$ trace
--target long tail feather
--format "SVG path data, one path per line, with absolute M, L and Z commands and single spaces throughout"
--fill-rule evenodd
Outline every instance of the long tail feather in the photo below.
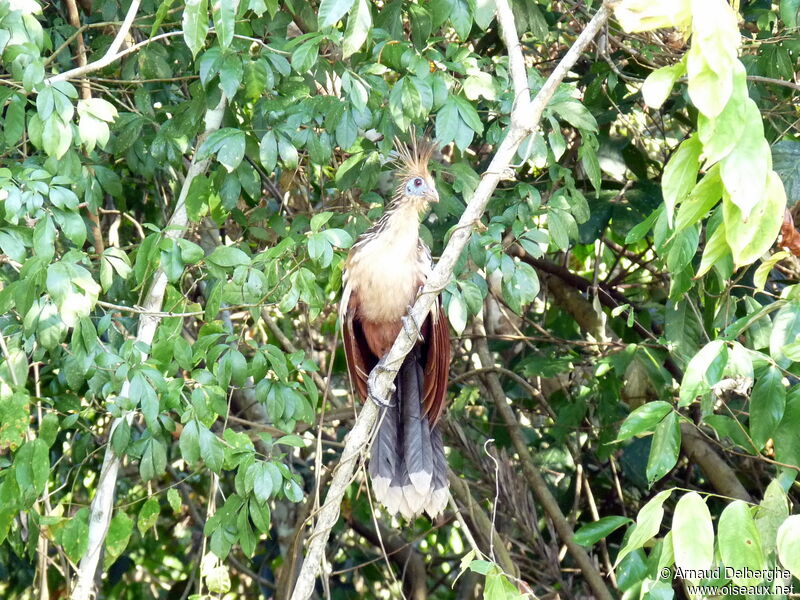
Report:
M 432 516 L 440 514 L 446 505 L 448 496 L 447 463 L 444 453 L 441 433 L 438 427 L 431 428 L 428 415 L 423 415 L 424 374 L 420 352 L 416 349 L 408 355 L 398 374 L 392 407 L 386 409 L 373 446 L 369 470 L 376 499 L 384 505 L 390 514 L 400 513 L 410 520 L 425 511 Z
M 398 409 L 396 399 L 389 408 L 384 409 L 384 413 L 380 422 L 378 431 L 372 447 L 372 455 L 369 466 L 369 471 L 376 497 L 378 501 L 385 504 L 390 486 L 397 470 L 397 464 L 400 458 L 398 440 Z
M 431 439 L 433 459 L 433 475 L 431 488 L 432 488 L 431 494 L 424 511 L 432 518 L 437 516 L 443 512 L 448 500 L 448 469 L 446 459 L 444 453 L 443 442 L 440 428 L 435 425 L 431 433 Z

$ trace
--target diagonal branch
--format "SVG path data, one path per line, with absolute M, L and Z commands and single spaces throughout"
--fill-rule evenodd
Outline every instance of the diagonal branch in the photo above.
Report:
M 110 427 L 107 445 L 96 493 L 91 505 L 90 513 L 87 551 L 81 560 L 70 600 L 88 600 L 94 597 L 95 574 L 112 515 L 118 473 L 122 459 L 114 452 L 110 441 L 114 431 L 124 420 L 130 423 L 134 415 L 134 411 L 129 411 L 122 416 L 115 419 Z M 160 266 L 156 271 L 150 288 L 142 306 L 148 312 L 141 314 L 136 340 L 149 347 L 162 317 L 160 313 L 167 285 L 167 276 Z M 193 157 L 179 194 L 175 209 L 164 231 L 165 237 L 175 239 L 183 236 L 189 221 L 186 206 L 186 199 L 193 179 L 207 170 L 210 159 L 197 160 Z M 206 137 L 220 127 L 226 103 L 224 94 L 217 107 L 206 111 L 205 118 L 205 130 L 198 140 L 197 148 Z M 126 380 L 120 392 L 120 396 L 128 396 L 130 384 Z M 148 356 L 143 353 L 142 360 Z
M 511 124 L 453 232 L 440 260 L 427 281 L 411 312 L 414 322 L 421 323 L 429 313 L 438 294 L 450 281 L 456 263 L 471 236 L 473 226 L 480 220 L 491 197 L 501 178 L 506 177 L 518 148 L 526 137 L 537 130 L 546 107 L 561 82 L 609 17 L 609 8 L 603 4 L 549 77 L 531 102 L 527 86 L 527 77 L 521 77 L 526 70 L 512 11 L 508 0 L 497 0 L 497 16 L 503 40 L 507 48 L 514 89 L 515 101 L 511 114 Z M 329 534 L 339 517 L 341 501 L 350 482 L 359 456 L 365 447 L 378 415 L 378 407 L 372 402 L 366 402 L 347 438 L 340 462 L 333 474 L 332 481 L 325 501 L 318 514 L 318 519 L 311 535 L 306 556 L 291 600 L 305 600 L 311 596 L 321 565 Z M 371 373 L 368 382 L 371 395 L 381 398 L 387 398 L 397 371 L 414 343 L 409 337 L 401 334 L 388 354 Z
M 104 55 L 98 60 L 58 74 L 47 79 L 48 83 L 53 83 L 79 77 L 87 73 L 99 70 L 109 65 L 114 62 L 124 54 L 120 50 L 136 16 L 141 0 L 133 0 L 122 24 L 114 39 Z

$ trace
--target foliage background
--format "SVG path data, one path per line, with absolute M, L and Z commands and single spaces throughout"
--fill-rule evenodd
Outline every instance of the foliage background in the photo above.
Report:
M 108 443 L 123 460 L 98 586 L 105 598 L 182 598 L 192 593 L 287 598 L 312 514 L 354 413 L 335 321 L 342 260 L 352 240 L 380 214 L 392 188 L 390 157 L 393 137 L 425 131 L 441 145 L 435 176 L 442 200 L 423 224 L 423 235 L 437 255 L 507 126 L 513 95 L 492 2 L 463 0 L 277 2 L 142 2 L 117 57 L 105 67 L 69 81 L 53 76 L 102 57 L 114 43 L 130 4 L 96 0 L 93 4 L 16 2 L 0 5 L 2 139 L 0 263 L 0 591 L 7 599 L 65 595 L 88 545 L 89 510 Z M 797 336 L 800 325 L 791 219 L 784 229 L 785 250 L 762 262 L 784 216 L 773 201 L 765 212 L 771 227 L 749 226 L 757 250 L 711 242 L 719 228 L 738 221 L 716 207 L 724 188 L 693 193 L 698 168 L 673 159 L 709 117 L 691 88 L 698 74 L 673 72 L 660 109 L 646 106 L 640 83 L 658 68 L 676 65 L 698 39 L 725 46 L 723 27 L 687 40 L 673 29 L 628 34 L 613 20 L 549 104 L 541 132 L 524 143 L 516 173 L 498 189 L 442 297 L 455 334 L 450 407 L 444 426 L 456 502 L 487 561 L 472 562 L 469 540 L 454 515 L 403 525 L 372 511 L 362 476 L 351 488 L 329 549 L 329 575 L 319 592 L 335 598 L 358 597 L 505 598 L 525 591 L 574 597 L 589 591 L 543 511 L 512 438 L 519 433 L 580 542 L 588 547 L 611 589 L 627 596 L 682 597 L 684 585 L 658 575 L 662 566 L 704 564 L 715 557 L 731 566 L 800 568 L 795 478 L 800 464 Z M 800 196 L 796 94 L 798 2 L 739 2 L 737 43 L 759 119 L 718 119 L 702 144 L 738 133 L 734 146 L 765 138 L 772 152 L 754 150 L 740 171 L 744 180 L 769 162 L 781 178 L 790 209 Z M 537 89 L 596 9 L 590 2 L 513 2 L 532 89 Z M 156 336 L 149 348 L 135 341 L 145 299 L 160 270 L 168 281 Z M 204 116 L 226 99 L 221 128 L 205 136 Z M 189 226 L 167 228 L 184 187 Z M 665 215 L 682 199 L 693 214 L 673 222 Z M 516 421 L 504 421 L 497 407 L 509 399 Z M 194 177 L 189 166 L 208 157 L 211 167 Z M 721 22 L 727 4 L 708 3 Z M 109 435 L 113 417 L 132 416 Z

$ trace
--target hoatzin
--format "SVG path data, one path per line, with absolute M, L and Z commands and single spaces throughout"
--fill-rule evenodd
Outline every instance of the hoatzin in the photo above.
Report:
M 431 271 L 432 265 L 430 250 L 419 236 L 420 215 L 426 211 L 430 203 L 440 200 L 428 167 L 433 147 L 425 142 L 414 143 L 409 147 L 397 141 L 398 163 L 398 183 L 394 197 L 381 219 L 357 239 L 347 258 L 343 274 L 343 291 L 340 312 L 349 375 L 363 400 L 368 396 L 367 382 L 370 371 L 390 349 L 402 330 L 417 341 L 399 369 L 391 399 L 384 404 L 371 451 L 369 470 L 376 499 L 384 505 L 390 514 L 400 513 L 409 520 L 425 511 L 432 517 L 443 512 L 448 497 L 448 479 L 441 432 L 437 424 L 444 407 L 451 356 L 448 323 L 438 299 L 431 312 L 420 325 L 405 316 Z

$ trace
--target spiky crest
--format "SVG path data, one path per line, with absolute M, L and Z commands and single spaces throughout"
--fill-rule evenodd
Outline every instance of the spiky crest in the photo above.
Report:
M 430 173 L 428 168 L 429 162 L 435 148 L 433 144 L 427 139 L 422 139 L 418 140 L 413 136 L 410 145 L 403 142 L 397 138 L 393 139 L 398 156 L 395 162 L 398 170 L 398 177 L 402 179 L 407 179 L 414 176 L 420 176 L 424 178 L 430 178 Z

